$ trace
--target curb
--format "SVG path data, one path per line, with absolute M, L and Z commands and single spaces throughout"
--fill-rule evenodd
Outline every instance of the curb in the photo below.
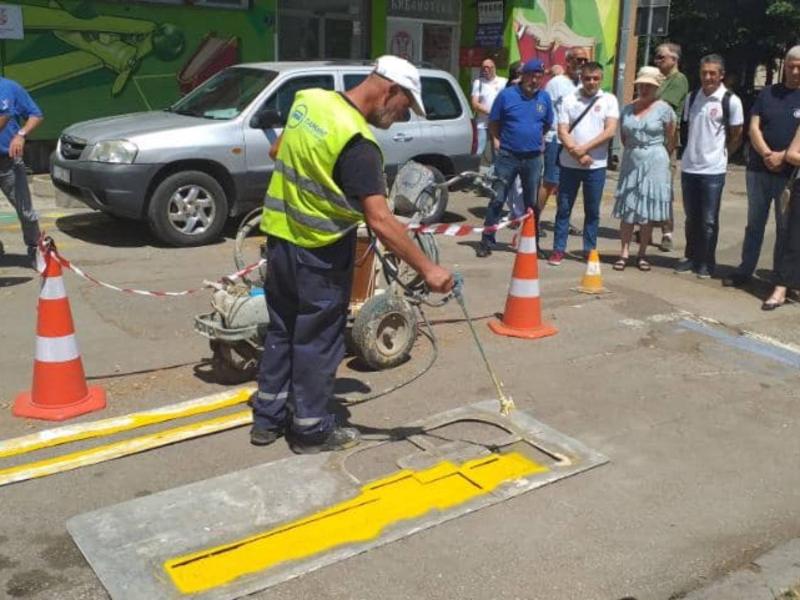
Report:
M 684 600 L 775 600 L 788 590 L 800 583 L 800 537 L 777 547 L 737 570 L 732 572 L 707 586 L 683 596 L 676 596 Z

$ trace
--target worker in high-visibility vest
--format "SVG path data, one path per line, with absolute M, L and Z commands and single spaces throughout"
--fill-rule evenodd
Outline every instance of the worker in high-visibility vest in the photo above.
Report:
M 403 225 L 395 219 L 387 205 L 382 153 L 369 125 L 383 129 L 408 118 L 409 107 L 424 117 L 420 78 L 415 66 L 396 56 L 382 56 L 364 82 L 344 93 L 315 89 L 297 92 L 283 132 L 270 154 L 276 164 L 265 199 L 261 228 L 267 234 L 268 263 L 265 290 L 269 319 L 258 379 L 258 391 L 252 399 L 254 421 L 250 441 L 256 445 L 269 445 L 284 433 L 294 453 L 311 453 L 349 448 L 360 442 L 358 430 L 338 425 L 326 406 L 332 398 L 336 370 L 344 355 L 344 338 L 355 256 L 356 228 L 363 220 L 390 251 L 419 272 L 432 291 L 444 293 L 453 289 L 453 275 L 427 258 L 408 236 Z

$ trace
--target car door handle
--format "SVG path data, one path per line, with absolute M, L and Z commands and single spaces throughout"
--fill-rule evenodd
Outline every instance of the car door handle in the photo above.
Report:
M 408 142 L 414 139 L 412 136 L 409 136 L 402 132 L 399 132 L 392 137 L 393 141 L 400 142 Z

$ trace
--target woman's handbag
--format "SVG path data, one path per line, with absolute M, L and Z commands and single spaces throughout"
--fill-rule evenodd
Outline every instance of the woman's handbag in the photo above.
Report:
M 788 215 L 789 207 L 792 195 L 792 191 L 797 180 L 799 168 L 795 167 L 790 176 L 779 199 L 779 208 L 782 215 Z

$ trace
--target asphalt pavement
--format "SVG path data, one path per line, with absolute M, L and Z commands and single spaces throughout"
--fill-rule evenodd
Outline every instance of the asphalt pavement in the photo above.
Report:
M 800 562 L 794 539 L 800 537 L 800 387 L 800 305 L 793 303 L 769 313 L 759 309 L 768 293 L 774 232 L 769 230 L 756 281 L 743 290 L 722 287 L 720 279 L 738 263 L 746 215 L 743 171 L 734 169 L 729 176 L 723 200 L 717 274 L 709 281 L 671 271 L 683 248 L 681 203 L 676 203 L 676 250 L 668 254 L 650 247 L 652 272 L 611 270 L 618 250 L 617 223 L 611 220 L 611 182 L 603 205 L 600 240 L 606 296 L 586 296 L 575 292 L 586 265 L 579 259 L 580 237 L 570 236 L 571 257 L 556 269 L 539 260 L 543 317 L 560 329 L 555 337 L 530 341 L 494 336 L 485 325 L 486 318 L 503 310 L 514 257 L 509 230 L 500 233 L 501 248 L 487 259 L 474 258 L 475 238 L 438 237 L 442 262 L 464 274 L 466 298 L 487 353 L 519 409 L 609 457 L 610 463 L 274 587 L 254 597 L 274 599 L 314 598 L 318 600 L 418 599 L 665 600 L 685 597 L 728 600 L 728 596 L 698 595 L 710 583 L 778 546 L 792 547 L 788 564 Z M 63 525 L 74 515 L 291 455 L 283 440 L 265 449 L 249 446 L 246 429 L 238 429 L 57 475 L 0 488 L 0 597 L 63 600 L 106 598 L 105 591 Z M 208 372 L 209 343 L 191 330 L 194 315 L 211 310 L 207 289 L 179 298 L 153 298 L 102 289 L 67 272 L 65 278 L 86 373 L 92 385 L 103 385 L 110 400 L 106 410 L 75 420 L 86 421 L 161 406 L 227 389 Z M 159 246 L 144 226 L 79 208 L 57 208 L 49 198 L 36 198 L 44 229 L 53 236 L 62 254 L 97 278 L 124 287 L 169 291 L 194 289 L 233 270 L 231 227 L 223 241 L 203 248 L 177 249 Z M 494 397 L 493 389 L 456 304 L 427 310 L 440 344 L 439 360 L 425 376 L 395 394 L 339 411 L 341 419 L 380 432 L 453 408 Z M 22 240 L 11 208 L 0 199 L 0 236 L 8 253 L 0 259 L 0 302 L 3 307 L 0 361 L 0 440 L 54 427 L 48 423 L 12 417 L 10 409 L 18 392 L 30 389 L 39 287 L 37 274 L 24 265 Z M 342 365 L 336 390 L 346 396 L 387 388 L 416 372 L 429 357 L 430 347 L 421 337 L 409 362 L 388 372 L 370 372 L 349 356 Z M 447 221 L 479 224 L 487 201 L 470 193 L 453 193 Z M 545 223 L 541 248 L 550 249 L 553 230 Z M 551 222 L 555 211 L 551 202 L 543 220 Z M 580 225 L 580 200 L 572 221 Z

